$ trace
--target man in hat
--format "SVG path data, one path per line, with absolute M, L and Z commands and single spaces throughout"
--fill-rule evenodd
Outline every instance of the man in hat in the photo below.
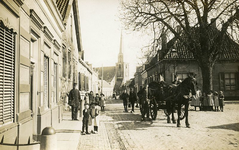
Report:
M 71 107 L 72 111 L 72 120 L 79 120 L 77 119 L 78 117 L 78 108 L 80 104 L 81 100 L 80 92 L 77 88 L 76 90 L 77 84 L 78 83 L 74 83 L 73 85 L 73 89 L 70 91 L 69 96 L 69 102 L 68 102 Z

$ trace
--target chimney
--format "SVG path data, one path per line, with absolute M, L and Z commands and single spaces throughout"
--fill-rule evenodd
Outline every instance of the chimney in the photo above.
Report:
M 166 33 L 162 33 L 162 47 L 163 51 L 165 49 L 167 49 L 167 38 Z

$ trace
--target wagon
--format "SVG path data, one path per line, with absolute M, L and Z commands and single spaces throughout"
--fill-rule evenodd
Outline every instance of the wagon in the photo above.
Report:
M 178 107 L 176 103 L 173 103 L 173 102 L 175 98 L 174 90 L 172 89 L 175 87 L 168 87 L 168 85 L 165 87 L 164 88 L 162 84 L 155 82 L 151 82 L 148 87 L 149 108 L 149 111 L 152 119 L 154 120 L 157 118 L 157 114 L 158 110 L 162 109 L 167 117 L 168 117 L 173 113 L 175 113 L 175 108 L 177 108 Z M 181 120 L 184 119 L 185 115 L 185 106 L 183 105 L 181 105 L 181 113 L 180 118 Z

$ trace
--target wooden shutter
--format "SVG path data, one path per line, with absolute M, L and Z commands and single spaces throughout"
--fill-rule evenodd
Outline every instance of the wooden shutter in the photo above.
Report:
M 15 35 L 9 30 L 1 26 L 0 27 L 0 124 L 3 124 L 7 122 L 13 121 L 14 117 L 14 86 L 15 62 Z
M 49 106 L 49 102 L 48 97 L 49 87 L 48 89 L 49 78 L 48 73 L 49 75 L 48 71 L 49 73 L 49 58 L 45 56 L 44 57 L 44 94 L 43 92 L 44 96 L 44 106 L 50 107 Z

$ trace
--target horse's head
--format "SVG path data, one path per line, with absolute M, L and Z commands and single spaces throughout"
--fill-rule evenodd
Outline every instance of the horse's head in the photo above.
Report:
M 180 91 L 183 95 L 187 95 L 191 92 L 192 95 L 196 95 L 196 89 L 197 91 L 196 86 L 196 78 L 194 76 L 190 76 L 184 80 L 180 85 Z

